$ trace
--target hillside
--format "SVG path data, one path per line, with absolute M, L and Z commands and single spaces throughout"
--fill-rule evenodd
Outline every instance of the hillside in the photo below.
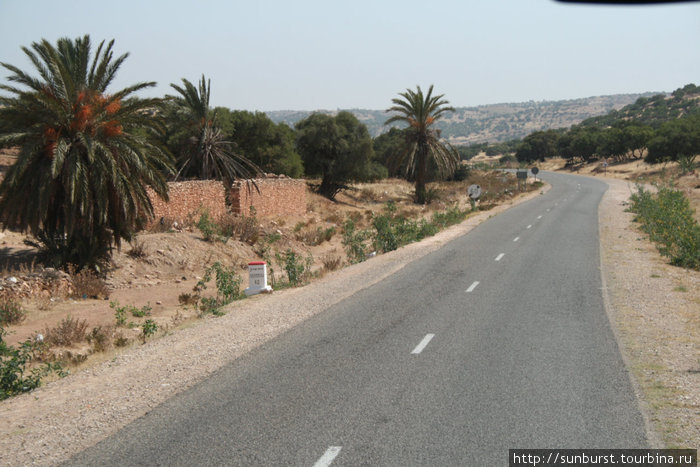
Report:
M 558 128 L 566 128 L 590 118 L 605 115 L 614 110 L 618 110 L 637 101 L 641 97 L 646 98 L 659 93 L 647 93 L 643 94 L 623 94 L 575 99 L 570 100 L 496 104 L 473 107 L 457 107 L 455 112 L 437 124 L 443 135 L 453 144 L 463 144 L 487 142 L 497 142 L 523 138 L 534 131 Z M 384 110 L 350 109 L 343 109 L 351 112 L 368 127 L 370 134 L 375 137 L 389 129 L 383 125 L 388 117 Z M 275 123 L 283 122 L 292 126 L 298 121 L 310 115 L 313 111 L 271 111 L 266 113 Z M 334 114 L 338 111 L 320 111 L 325 113 Z
M 665 122 L 685 117 L 700 111 L 700 87 L 690 83 L 681 88 L 677 89 L 670 94 L 660 94 L 649 97 L 641 97 L 633 103 L 618 110 L 612 110 L 608 114 L 590 118 L 583 121 L 581 125 L 585 127 L 608 127 L 623 121 L 634 121 L 640 124 L 657 127 Z

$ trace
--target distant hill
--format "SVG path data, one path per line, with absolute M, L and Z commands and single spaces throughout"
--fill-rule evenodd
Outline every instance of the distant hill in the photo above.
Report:
M 621 121 L 631 121 L 653 127 L 657 127 L 667 121 L 685 117 L 700 111 L 700 87 L 690 83 L 681 88 L 677 89 L 670 94 L 660 94 L 649 97 L 641 97 L 633 103 L 618 110 L 613 110 L 607 114 L 590 118 L 581 122 L 581 126 L 591 126 L 606 127 L 614 125 Z
M 623 94 L 575 99 L 570 100 L 496 104 L 473 107 L 458 107 L 456 111 L 437 123 L 437 127 L 442 130 L 442 135 L 453 144 L 462 144 L 504 141 L 523 138 L 534 131 L 568 127 L 594 117 L 606 115 L 614 110 L 618 110 L 637 101 L 640 97 L 645 98 L 659 94 L 650 92 L 641 94 Z M 390 129 L 384 123 L 388 117 L 384 110 L 350 109 L 343 109 L 351 112 L 362 122 L 366 124 L 371 135 L 375 137 Z M 298 121 L 310 115 L 313 111 L 271 111 L 265 113 L 276 123 L 283 122 L 292 126 Z M 338 111 L 319 111 L 333 115 Z

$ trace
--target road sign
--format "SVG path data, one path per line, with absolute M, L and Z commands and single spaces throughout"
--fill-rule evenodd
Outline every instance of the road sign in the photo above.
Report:
M 532 167 L 531 170 L 531 172 L 535 175 L 537 175 L 539 171 L 540 170 L 536 167 Z
M 475 200 L 479 198 L 481 194 L 481 189 L 479 185 L 474 184 L 469 186 L 467 192 L 470 198 Z
M 517 171 L 516 173 L 517 179 L 519 179 L 523 180 L 527 179 L 527 171 Z

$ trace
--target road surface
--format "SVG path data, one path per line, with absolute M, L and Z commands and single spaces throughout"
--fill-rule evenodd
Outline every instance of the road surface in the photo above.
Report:
M 165 403 L 111 437 L 73 458 L 68 465 L 290 465 L 294 466 L 423 465 L 508 465 L 508 448 L 648 448 L 644 423 L 604 308 L 601 287 L 597 207 L 607 185 L 594 179 L 548 173 L 540 175 L 553 185 L 549 192 L 486 221 L 471 232 L 400 270 L 385 281 L 361 291 L 218 371 L 211 377 Z

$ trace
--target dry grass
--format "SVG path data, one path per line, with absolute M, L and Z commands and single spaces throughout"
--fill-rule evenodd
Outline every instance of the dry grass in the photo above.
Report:
M 80 342 L 85 341 L 88 324 L 86 320 L 74 319 L 69 315 L 56 326 L 52 328 L 46 327 L 43 333 L 44 342 L 51 346 L 60 346 L 67 347 Z
M 323 269 L 327 271 L 334 271 L 338 269 L 342 266 L 343 261 L 341 256 L 331 253 L 329 253 L 321 257 L 321 260 L 323 265 Z
M 131 243 L 131 249 L 127 252 L 127 256 L 134 259 L 144 259 L 148 257 L 148 252 L 143 242 L 135 238 Z
M 0 326 L 14 325 L 22 322 L 26 318 L 26 314 L 20 302 L 12 298 L 2 297 L 4 298 L 0 298 Z
M 74 273 L 74 269 L 69 268 L 69 271 L 73 285 L 73 291 L 72 296 L 75 298 L 85 298 L 104 299 L 109 297 L 109 292 L 105 281 L 93 271 L 88 269 L 84 269 L 77 273 Z

